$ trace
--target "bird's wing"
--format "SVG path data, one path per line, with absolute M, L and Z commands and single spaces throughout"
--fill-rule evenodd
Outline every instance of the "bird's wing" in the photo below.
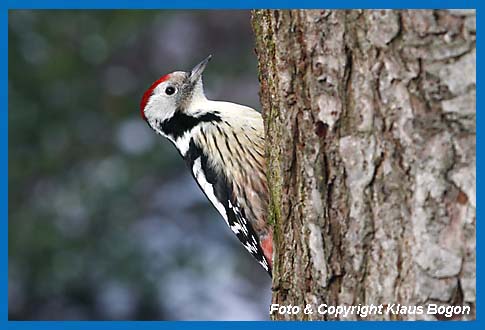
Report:
M 234 195 L 232 185 L 227 179 L 225 175 L 221 173 L 210 164 L 206 155 L 202 151 L 198 157 L 194 158 L 190 165 L 192 173 L 198 184 L 206 196 L 223 217 L 227 224 L 246 249 L 271 276 L 271 268 L 269 263 L 264 254 L 260 240 L 252 226 L 250 221 L 246 218 L 246 213 Z

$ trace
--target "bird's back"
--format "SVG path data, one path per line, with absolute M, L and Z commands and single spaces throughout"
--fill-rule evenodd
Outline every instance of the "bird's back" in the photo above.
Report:
M 248 221 L 253 231 L 257 232 L 256 238 L 262 247 L 265 239 L 272 239 L 271 231 L 266 221 L 268 198 L 264 152 L 264 134 L 263 121 L 260 113 L 248 107 L 228 102 L 208 101 L 202 108 L 210 108 L 213 113 L 220 117 L 220 121 L 208 123 L 200 127 L 192 136 L 195 145 L 205 155 L 200 166 L 206 166 L 205 171 L 219 178 L 214 187 L 214 194 L 224 194 L 223 198 L 229 201 L 227 206 L 230 213 L 236 213 L 236 217 L 241 216 L 240 222 Z M 218 204 L 221 196 L 214 200 L 209 196 L 208 197 L 224 218 L 229 221 L 226 208 Z M 228 224 L 248 250 L 257 250 L 247 245 L 238 234 L 237 229 L 245 224 Z M 263 251 L 267 265 L 271 265 L 272 251 Z M 207 185 L 200 182 L 202 178 L 193 173 L 196 180 L 207 195 Z M 216 178 L 204 178 L 215 182 Z M 249 251 L 254 255 L 255 251 Z

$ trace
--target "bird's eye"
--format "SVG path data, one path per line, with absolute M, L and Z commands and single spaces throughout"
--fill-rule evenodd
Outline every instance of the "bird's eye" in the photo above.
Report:
M 169 86 L 165 89 L 165 93 L 168 95 L 171 95 L 175 93 L 176 91 L 176 89 L 174 87 L 170 86 Z

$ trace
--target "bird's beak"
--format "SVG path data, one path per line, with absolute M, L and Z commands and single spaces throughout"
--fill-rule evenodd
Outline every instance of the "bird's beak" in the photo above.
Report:
M 202 74 L 206 66 L 212 57 L 212 55 L 210 55 L 202 61 L 193 68 L 190 73 L 190 82 L 193 83 L 197 82 Z

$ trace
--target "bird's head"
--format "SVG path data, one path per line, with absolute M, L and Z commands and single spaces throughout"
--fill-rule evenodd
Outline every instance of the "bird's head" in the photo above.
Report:
M 156 81 L 147 89 L 142 98 L 140 105 L 140 110 L 142 118 L 148 122 L 157 121 L 162 122 L 172 117 L 176 111 L 183 111 L 189 107 L 191 103 L 205 99 L 202 83 L 202 74 L 207 64 L 211 58 L 211 54 L 208 57 L 198 64 L 189 72 L 177 71 L 163 76 Z

